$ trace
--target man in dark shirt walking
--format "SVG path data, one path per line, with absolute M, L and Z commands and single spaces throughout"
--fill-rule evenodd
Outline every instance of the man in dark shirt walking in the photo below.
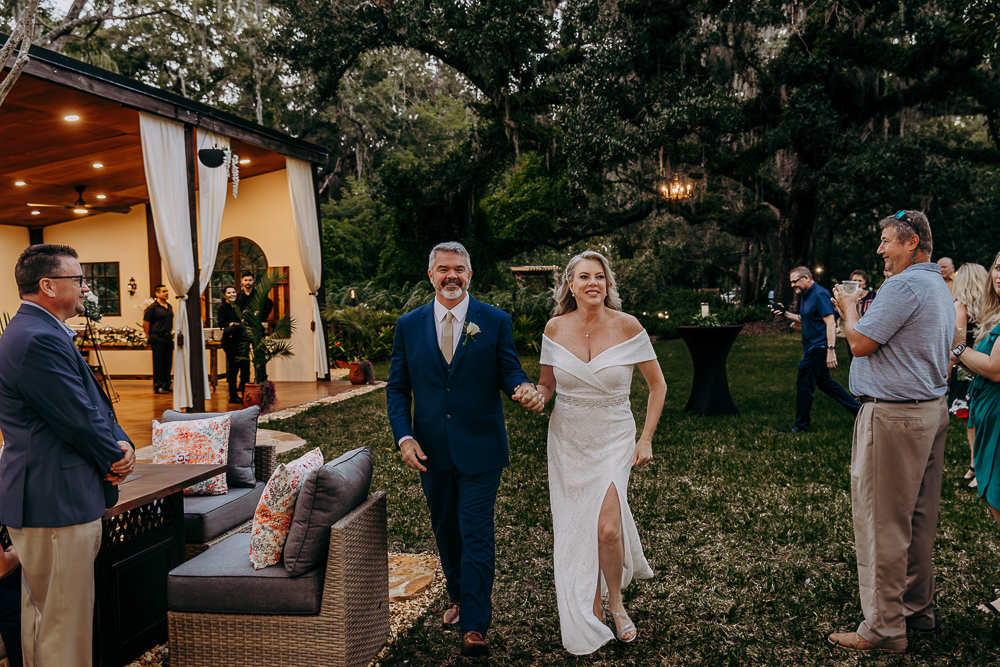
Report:
M 167 288 L 161 284 L 154 289 L 155 301 L 146 310 L 143 317 L 143 327 L 151 348 L 153 356 L 153 370 L 154 392 L 158 394 L 166 394 L 172 390 L 171 373 L 173 350 L 173 342 L 172 331 L 174 315 L 168 300 L 169 294 Z
M 792 428 L 782 433 L 796 433 L 809 431 L 811 422 L 810 413 L 816 386 L 856 416 L 860 408 L 859 402 L 831 377 L 830 370 L 837 366 L 835 324 L 835 313 L 829 292 L 813 281 L 811 270 L 801 265 L 790 272 L 790 282 L 795 292 L 800 295 L 800 314 L 794 314 L 782 309 L 772 311 L 802 325 L 803 355 L 799 365 L 796 387 L 796 419 Z
M 246 310 L 254 291 L 255 280 L 253 272 L 249 270 L 244 270 L 241 275 L 241 288 L 238 293 L 234 302 L 239 309 L 241 314 Z M 266 332 L 266 323 L 274 306 L 273 302 L 270 298 L 265 296 L 262 309 L 259 313 L 262 325 L 261 329 L 261 333 Z M 267 380 L 266 366 L 262 372 L 261 378 L 255 377 L 253 381 L 259 383 Z
M 241 282 L 241 288 L 238 293 L 235 302 L 241 312 L 246 309 L 253 292 L 255 281 L 253 272 L 249 270 L 242 271 Z M 265 297 L 263 309 L 260 314 L 260 318 L 262 322 L 266 322 L 273 308 L 273 302 L 269 297 Z

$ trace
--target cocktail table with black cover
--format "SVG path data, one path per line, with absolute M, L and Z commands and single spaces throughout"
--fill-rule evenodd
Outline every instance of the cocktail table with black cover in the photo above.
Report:
M 127 664 L 157 644 L 165 642 L 168 635 L 166 593 L 167 573 L 183 561 L 185 539 L 182 489 L 226 471 L 226 465 L 202 464 L 181 465 L 159 464 L 137 464 L 132 475 L 121 485 L 119 502 L 105 512 L 102 522 L 102 544 L 95 563 L 96 597 L 94 627 L 94 665 L 117 667 Z
M 742 324 L 729 326 L 709 327 L 686 326 L 678 327 L 679 334 L 686 344 L 692 357 L 693 365 L 693 380 L 691 394 L 684 411 L 702 415 L 737 415 L 738 411 L 732 399 L 728 384 L 726 364 L 731 347 L 742 329 Z

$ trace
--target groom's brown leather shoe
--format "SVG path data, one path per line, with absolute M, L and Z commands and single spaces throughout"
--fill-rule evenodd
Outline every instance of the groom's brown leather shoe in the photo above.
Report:
M 453 626 L 459 623 L 459 603 L 450 603 L 443 616 L 442 621 L 443 625 L 447 627 L 449 626 Z
M 462 655 L 469 657 L 489 656 L 489 647 L 483 636 L 478 632 L 473 631 L 465 634 L 463 638 Z

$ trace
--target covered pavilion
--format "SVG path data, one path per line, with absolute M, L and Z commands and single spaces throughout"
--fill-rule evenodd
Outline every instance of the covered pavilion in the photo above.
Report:
M 113 377 L 144 378 L 151 374 L 151 354 L 127 345 L 125 327 L 140 329 L 144 306 L 157 284 L 166 284 L 174 300 L 176 334 L 173 408 L 201 412 L 210 393 L 205 347 L 182 343 L 210 338 L 224 284 L 238 284 L 241 271 L 279 268 L 288 278 L 271 293 L 275 318 L 290 312 L 297 325 L 291 337 L 294 358 L 268 364 L 269 380 L 314 382 L 329 377 L 324 332 L 319 319 L 322 286 L 316 169 L 328 163 L 325 149 L 224 112 L 55 53 L 32 47 L 28 64 L 0 110 L 0 267 L 0 313 L 14 313 L 20 305 L 12 270 L 18 254 L 31 243 L 58 243 L 74 246 L 91 285 L 100 295 L 105 314 L 99 326 L 123 344 L 103 347 L 104 371 Z M 238 191 L 225 167 L 211 169 L 196 158 L 201 148 L 229 148 L 238 158 Z

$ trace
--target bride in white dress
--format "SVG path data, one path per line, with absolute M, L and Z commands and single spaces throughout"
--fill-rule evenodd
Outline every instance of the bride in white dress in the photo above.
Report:
M 652 458 L 651 442 L 666 394 L 666 385 L 648 336 L 635 318 L 623 312 L 609 263 L 601 254 L 589 250 L 570 260 L 557 291 L 553 317 L 546 325 L 541 351 L 541 373 L 538 388 L 547 402 L 556 395 L 548 433 L 548 467 L 554 538 L 554 574 L 562 638 L 566 650 L 577 655 L 590 654 L 615 637 L 624 642 L 634 641 L 638 632 L 623 606 L 622 591 L 634 577 L 652 578 L 627 501 L 627 486 L 632 466 L 647 466 Z M 645 426 L 638 441 L 629 399 L 633 369 L 637 364 L 650 389 Z M 605 592 L 616 630 L 614 635 L 606 624 L 602 596 Z

